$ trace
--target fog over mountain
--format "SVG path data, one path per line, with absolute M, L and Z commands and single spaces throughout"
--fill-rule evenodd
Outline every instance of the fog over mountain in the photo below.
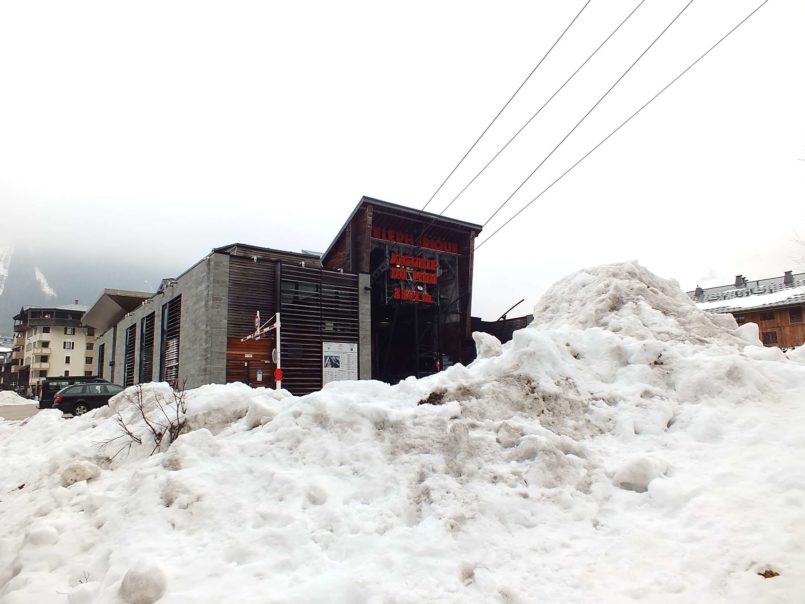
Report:
M 20 246 L 14 247 L 0 247 L 0 335 L 10 335 L 12 331 L 13 317 L 24 306 L 38 306 L 71 304 L 78 300 L 80 304 L 91 306 L 97 299 L 104 288 L 115 288 L 154 292 L 162 278 L 174 276 L 182 270 L 178 265 L 162 267 L 142 262 L 133 262 L 118 258 L 87 257 L 73 254 L 55 254 L 51 252 L 43 252 Z

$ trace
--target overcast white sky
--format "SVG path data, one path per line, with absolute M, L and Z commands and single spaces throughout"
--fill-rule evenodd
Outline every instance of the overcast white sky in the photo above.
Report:
M 324 250 L 362 194 L 420 209 L 445 176 L 585 2 L 547 2 L 107 2 L 1 2 L 0 11 L 0 239 L 29 242 L 46 253 L 63 253 L 68 242 L 76 247 L 89 269 L 104 258 L 119 257 L 156 264 L 166 277 L 188 267 L 214 247 L 237 241 L 284 249 Z M 795 231 L 805 236 L 805 77 L 805 1 L 771 0 L 747 24 L 476 254 L 474 313 L 493 319 L 520 298 L 527 298 L 526 313 L 549 284 L 573 270 L 600 263 L 636 259 L 661 276 L 676 278 L 685 289 L 731 282 L 737 272 L 760 279 L 796 269 Z M 625 27 L 447 213 L 452 217 L 482 223 L 687 2 L 647 0 Z M 489 234 L 754 8 L 761 0 L 695 0 L 686 13 L 485 230 Z M 429 210 L 439 211 L 639 1 L 594 0 Z

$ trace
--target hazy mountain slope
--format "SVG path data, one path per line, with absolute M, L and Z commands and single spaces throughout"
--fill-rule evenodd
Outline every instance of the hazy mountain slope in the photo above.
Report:
M 116 288 L 143 291 L 154 291 L 163 277 L 173 276 L 181 271 L 181 267 L 163 267 L 145 266 L 135 261 L 130 263 L 120 260 L 101 260 L 96 257 L 79 257 L 67 255 L 45 254 L 39 255 L 29 250 L 17 248 L 11 253 L 5 253 L 11 248 L 0 248 L 0 334 L 8 335 L 12 332 L 13 317 L 24 306 L 54 305 L 71 304 L 76 300 L 87 306 L 92 306 L 104 288 Z M 37 277 L 37 270 L 44 279 L 45 287 L 42 280 Z M 49 296 L 48 289 L 56 294 Z

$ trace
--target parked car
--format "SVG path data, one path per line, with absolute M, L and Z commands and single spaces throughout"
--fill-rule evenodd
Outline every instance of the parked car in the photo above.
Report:
M 123 391 L 124 387 L 109 383 L 85 383 L 65 387 L 56 393 L 52 406 L 66 414 L 71 414 L 75 416 L 81 415 L 92 409 L 98 408 L 108 404 L 109 398 Z
M 42 384 L 42 390 L 38 406 L 39 409 L 52 408 L 56 393 L 68 386 L 81 383 L 109 383 L 108 380 L 95 376 L 68 376 L 64 377 L 46 377 Z

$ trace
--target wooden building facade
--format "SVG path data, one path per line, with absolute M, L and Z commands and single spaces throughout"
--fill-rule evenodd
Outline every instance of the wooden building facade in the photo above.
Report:
M 753 323 L 758 325 L 760 339 L 765 346 L 789 349 L 805 345 L 805 323 L 802 318 L 805 311 L 805 273 L 796 274 L 787 270 L 783 276 L 752 281 L 741 275 L 737 275 L 733 284 L 705 289 L 699 288 L 687 294 L 705 311 L 722 314 L 727 313 L 732 314 L 738 324 Z
M 362 292 L 369 292 L 365 303 L 370 321 L 365 326 L 362 341 L 362 371 L 373 378 L 393 383 L 412 375 L 419 377 L 433 373 L 452 364 L 467 361 L 471 350 L 471 315 L 473 256 L 475 238 L 481 230 L 481 226 L 393 204 L 364 196 L 321 259 L 325 268 L 358 274 Z
M 369 198 L 362 199 L 325 254 L 295 253 L 239 243 L 218 248 L 177 278 L 165 280 L 155 295 L 107 289 L 83 320 L 99 331 L 98 374 L 123 386 L 155 380 L 191 387 L 212 383 L 242 382 L 254 387 L 274 387 L 278 360 L 281 367 L 282 386 L 295 394 L 307 394 L 334 380 L 375 378 L 393 383 L 409 376 L 425 376 L 457 362 L 472 360 L 471 317 L 472 270 L 474 241 L 482 227 Z M 267 330 L 255 336 L 259 328 L 275 326 L 278 315 L 280 328 Z

